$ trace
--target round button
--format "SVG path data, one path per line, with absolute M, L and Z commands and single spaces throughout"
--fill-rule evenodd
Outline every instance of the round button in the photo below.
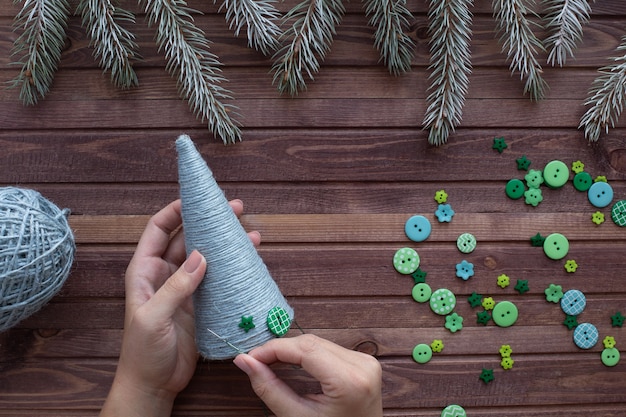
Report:
M 442 315 L 446 315 L 451 312 L 455 308 L 456 304 L 456 297 L 450 290 L 441 288 L 443 289 L 438 289 L 433 292 L 430 299 L 430 304 L 431 310 L 437 314 Z
M 267 320 L 267 324 L 270 331 L 276 336 L 281 337 L 286 334 L 290 327 L 291 323 L 291 319 L 289 315 L 286 310 L 278 306 L 271 309 L 268 313 Z
M 398 250 L 395 254 L 393 260 L 393 264 L 396 271 L 402 274 L 406 275 L 411 274 L 417 270 L 420 263 L 420 259 L 418 254 L 415 250 L 411 248 L 406 247 Z
M 521 198 L 524 194 L 525 188 L 524 184 L 521 180 L 517 179 L 512 179 L 506 184 L 505 191 L 507 196 L 512 199 L 517 199 Z
M 622 227 L 626 226 L 626 200 L 621 200 L 616 202 L 613 206 L 611 211 L 611 215 L 612 219 L 616 225 Z
M 457 246 L 459 250 L 463 253 L 471 253 L 476 247 L 476 240 L 474 236 L 469 233 L 463 233 L 458 237 L 457 242 Z
M 467 416 L 466 412 L 461 406 L 457 405 L 450 405 L 445 408 L 444 409 L 441 414 L 441 417 L 465 417 Z
M 575 328 L 573 338 L 574 338 L 574 342 L 579 348 L 584 349 L 589 349 L 593 347 L 597 343 L 598 339 L 598 330 L 593 324 L 589 323 L 581 323 Z
M 559 188 L 565 185 L 569 178 L 569 170 L 566 164 L 561 161 L 555 160 L 548 163 L 544 168 L 543 175 L 544 181 L 549 187 L 554 188 Z
M 598 208 L 602 208 L 608 206 L 611 202 L 613 198 L 613 189 L 608 183 L 604 182 L 596 182 L 588 189 L 588 199 L 592 205 Z
M 425 283 L 418 283 L 413 287 L 412 294 L 413 299 L 419 303 L 423 303 L 429 301 L 431 297 L 432 293 L 431 287 Z
M 516 306 L 511 302 L 507 301 L 503 301 L 496 304 L 492 312 L 492 318 L 495 324 L 501 327 L 509 327 L 513 325 L 516 321 L 518 317 L 518 310 Z
M 553 233 L 546 237 L 543 246 L 545 254 L 551 259 L 556 260 L 562 259 L 567 255 L 569 248 L 569 243 L 566 237 L 561 234 L 557 233 Z
M 582 313 L 586 305 L 586 298 L 582 292 L 578 290 L 573 289 L 566 292 L 561 299 L 561 307 L 564 313 L 570 316 L 576 316 Z
M 602 351 L 601 358 L 603 364 L 608 367 L 611 367 L 616 366 L 620 359 L 620 353 L 618 349 L 614 348 L 607 348 Z
M 405 232 L 408 238 L 413 241 L 417 242 L 421 242 L 427 239 L 431 232 L 431 224 L 429 220 L 425 217 L 420 215 L 416 215 L 409 218 L 405 224 Z
M 573 184 L 576 190 L 581 191 L 588 191 L 593 183 L 593 179 L 589 173 L 583 171 L 575 175 L 573 180 Z
M 433 354 L 432 349 L 428 344 L 418 344 L 413 348 L 412 356 L 415 361 L 416 362 L 421 364 L 426 363 L 431 360 Z

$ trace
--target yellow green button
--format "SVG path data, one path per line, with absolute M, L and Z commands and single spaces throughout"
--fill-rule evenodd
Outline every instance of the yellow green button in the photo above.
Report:
M 552 188 L 559 188 L 565 185 L 569 178 L 569 169 L 567 165 L 561 161 L 555 160 L 548 163 L 544 168 L 543 172 L 543 176 L 545 184 Z
M 618 364 L 618 363 L 620 359 L 620 353 L 618 349 L 614 348 L 607 348 L 602 351 L 601 358 L 603 364 L 608 367 L 612 367 Z
M 429 301 L 432 294 L 432 289 L 428 284 L 424 283 L 417 283 L 413 288 L 412 292 L 412 296 L 414 300 L 420 303 L 425 303 L 423 302 Z
M 557 260 L 564 258 L 567 254 L 569 249 L 569 243 L 567 238 L 561 234 L 557 233 L 553 233 L 546 237 L 544 242 L 543 247 L 545 253 L 550 259 Z
M 518 317 L 518 310 L 516 306 L 511 302 L 507 301 L 503 301 L 496 304 L 492 312 L 492 318 L 495 324 L 501 327 L 509 327 L 513 325 L 516 321 Z
M 432 358 L 432 347 L 427 344 L 419 344 L 414 347 L 412 355 L 413 358 L 416 362 L 421 364 L 426 363 Z

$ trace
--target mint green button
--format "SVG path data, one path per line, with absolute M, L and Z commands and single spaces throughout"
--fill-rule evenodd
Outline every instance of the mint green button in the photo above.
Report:
M 414 347 L 412 354 L 413 359 L 417 362 L 421 364 L 426 363 L 431 360 L 433 354 L 432 349 L 428 344 L 419 344 Z
M 423 302 L 429 301 L 432 294 L 432 289 L 428 284 L 424 283 L 417 283 L 413 288 L 412 292 L 412 296 L 414 300 L 420 303 L 425 303 Z
M 420 263 L 420 259 L 418 254 L 415 250 L 411 248 L 406 247 L 398 250 L 395 254 L 393 259 L 393 263 L 394 267 L 399 273 L 407 275 L 412 273 L 416 271 Z
M 456 297 L 450 290 L 442 288 L 443 289 L 438 289 L 433 292 L 430 299 L 430 304 L 431 310 L 437 314 L 442 315 L 446 315 L 452 312 L 456 305 Z
M 495 324 L 501 327 L 509 327 L 513 325 L 516 321 L 518 317 L 518 310 L 516 306 L 511 302 L 507 301 L 503 301 L 496 304 L 492 311 L 492 318 Z
M 546 237 L 543 246 L 544 251 L 547 256 L 551 259 L 555 260 L 559 260 L 563 258 L 567 255 L 569 248 L 569 243 L 567 238 L 561 234 L 557 233 L 553 233 Z
M 457 405 L 449 405 L 442 411 L 441 416 L 442 417 L 466 417 L 467 415 L 465 410 L 461 406 Z
M 602 351 L 601 358 L 603 364 L 608 367 L 612 367 L 618 364 L 618 363 L 620 359 L 620 353 L 618 349 L 614 348 L 607 348 Z
M 555 160 L 550 162 L 544 167 L 543 174 L 544 181 L 549 187 L 554 188 L 559 188 L 565 185 L 569 178 L 569 170 L 566 164 L 561 161 Z

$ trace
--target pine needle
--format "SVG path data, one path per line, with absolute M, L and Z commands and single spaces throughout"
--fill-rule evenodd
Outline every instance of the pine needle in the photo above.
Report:
M 431 84 L 429 88 L 431 92 L 427 98 L 429 104 L 423 122 L 424 128 L 429 130 L 428 142 L 436 146 L 446 143 L 449 135 L 460 124 L 462 117 L 462 110 L 469 83 L 468 76 L 471 72 L 471 55 L 470 48 L 472 15 L 469 8 L 472 4 L 472 0 L 430 0 L 429 13 L 430 54 Z
M 82 25 L 86 28 L 87 34 L 94 49 L 94 56 L 99 59 L 100 66 L 106 71 L 111 70 L 111 82 L 119 88 L 125 89 L 139 85 L 137 76 L 132 66 L 132 61 L 138 58 L 137 53 L 138 46 L 135 41 L 135 36 L 119 24 L 123 21 L 135 24 L 134 14 L 118 7 L 109 0 L 81 0 L 76 11 L 82 15 Z
M 547 60 L 548 64 L 554 66 L 557 64 L 561 67 L 564 65 L 568 57 L 574 57 L 574 52 L 583 35 L 583 25 L 589 21 L 589 15 L 591 8 L 587 0 L 544 0 L 544 5 L 546 9 L 545 27 L 550 35 L 545 39 L 544 44 L 549 53 Z
M 413 19 L 413 15 L 406 7 L 406 0 L 364 0 L 364 4 L 366 9 L 366 15 L 370 17 L 369 24 L 375 28 L 374 41 L 374 45 L 380 53 L 380 58 L 385 64 L 392 75 L 397 75 L 407 72 L 411 70 L 411 63 L 414 53 L 414 42 L 405 32 Z
M 12 56 L 21 55 L 16 64 L 21 65 L 20 73 L 8 83 L 11 88 L 20 88 L 19 98 L 26 105 L 33 105 L 46 96 L 52 84 L 54 76 L 61 58 L 61 53 L 65 43 L 67 22 L 69 14 L 69 3 L 65 0 L 25 0 L 21 10 L 16 16 L 13 23 L 14 29 L 22 31 L 21 35 L 14 41 Z
M 592 143 L 598 140 L 602 132 L 608 133 L 609 127 L 613 128 L 621 115 L 626 97 L 626 54 L 623 55 L 611 58 L 613 63 L 598 70 L 600 74 L 593 82 L 590 90 L 589 95 L 584 104 L 591 106 L 582 117 L 578 128 L 584 128 L 585 137 Z M 626 35 L 621 39 L 621 44 L 616 48 L 616 52 L 626 51 Z
M 314 74 L 318 72 L 320 67 L 319 60 L 323 60 L 331 45 L 335 31 L 336 26 L 340 23 L 345 12 L 345 8 L 340 0 L 305 0 L 295 6 L 285 15 L 284 20 L 293 24 L 284 32 L 281 41 L 288 41 L 273 57 L 274 63 L 272 67 L 274 83 L 278 83 L 278 89 L 281 94 L 287 93 L 294 97 L 299 91 L 306 89 L 305 75 L 312 80 Z
M 542 69 L 536 57 L 538 50 L 544 50 L 543 46 L 531 29 L 531 21 L 527 18 L 527 14 L 537 15 L 528 9 L 523 0 L 493 0 L 493 9 L 494 17 L 497 23 L 498 32 L 502 34 L 500 40 L 502 44 L 502 52 L 511 60 L 510 67 L 512 72 L 518 71 L 522 80 L 526 79 L 524 87 L 524 94 L 528 93 L 531 100 L 540 100 L 544 98 L 548 84 L 542 77 Z M 527 0 L 530 4 L 532 0 Z
M 274 6 L 275 0 L 225 0 L 219 11 L 226 9 L 226 18 L 237 37 L 245 25 L 247 32 L 248 46 L 257 50 L 266 55 L 273 53 L 279 46 L 278 40 L 282 33 L 281 28 L 274 22 L 280 18 L 280 14 Z
M 221 74 L 219 58 L 209 51 L 209 42 L 202 31 L 193 22 L 192 13 L 200 13 L 189 8 L 184 0 L 144 0 L 149 26 L 156 26 L 156 41 L 160 51 L 164 50 L 167 61 L 166 68 L 168 72 L 177 78 L 180 96 L 186 98 L 193 113 L 203 121 L 208 120 L 209 130 L 222 139 L 225 144 L 241 140 L 241 132 L 236 122 L 231 118 L 229 114 L 233 106 L 224 104 L 219 100 L 232 98 L 230 92 L 218 84 L 227 81 Z

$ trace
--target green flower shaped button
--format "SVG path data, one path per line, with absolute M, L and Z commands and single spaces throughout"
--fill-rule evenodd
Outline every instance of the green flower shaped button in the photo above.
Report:
M 534 189 L 539 189 L 540 185 L 544 183 L 544 180 L 542 171 L 531 169 L 530 169 L 524 178 L 525 178 L 528 187 Z
M 530 188 L 524 192 L 525 202 L 526 204 L 531 205 L 534 207 L 538 206 L 543 200 L 542 192 L 541 189 L 537 188 Z
M 562 286 L 554 284 L 550 284 L 549 286 L 544 292 L 546 296 L 546 300 L 549 302 L 555 303 L 559 303 L 559 302 L 563 296 Z
M 447 316 L 446 317 L 446 322 L 444 327 L 451 331 L 450 332 L 454 333 L 462 329 L 463 318 L 456 313 L 453 313 Z

